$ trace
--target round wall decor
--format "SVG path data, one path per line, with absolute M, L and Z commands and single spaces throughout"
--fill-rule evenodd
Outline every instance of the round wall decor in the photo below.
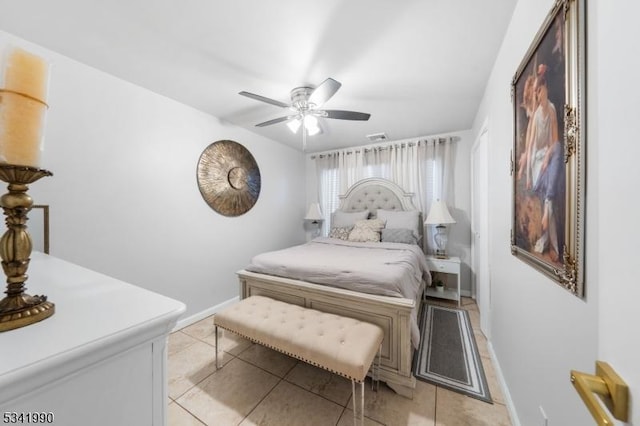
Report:
M 197 175 L 199 189 L 204 199 L 210 207 L 220 214 L 227 216 L 239 216 L 251 209 L 258 199 L 261 187 L 261 178 L 258 166 L 253 156 L 243 145 L 231 140 L 220 140 L 209 145 L 202 153 L 198 162 Z

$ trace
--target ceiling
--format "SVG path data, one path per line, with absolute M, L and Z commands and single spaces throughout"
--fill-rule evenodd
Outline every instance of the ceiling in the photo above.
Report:
M 384 132 L 392 140 L 439 134 L 471 128 L 489 75 L 517 0 L 326 0 L 322 1 L 300 0 L 181 0 L 0 0 L 0 29 L 213 115 L 220 119 L 302 150 L 302 136 L 291 132 L 284 123 L 262 128 L 253 125 L 288 114 L 287 110 L 238 95 L 243 90 L 285 102 L 290 102 L 289 93 L 296 86 L 316 86 L 329 77 L 342 83 L 342 87 L 323 107 L 371 113 L 369 122 L 321 119 L 322 134 L 308 137 L 307 152 L 368 144 L 366 135 Z

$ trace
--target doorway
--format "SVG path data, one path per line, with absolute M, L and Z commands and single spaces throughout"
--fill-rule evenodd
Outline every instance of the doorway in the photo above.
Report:
M 486 121 L 478 138 L 473 144 L 471 158 L 471 200 L 472 208 L 471 227 L 472 237 L 471 241 L 472 269 L 472 288 L 480 313 L 480 324 L 483 334 L 490 340 L 491 295 L 489 253 L 488 190 L 488 155 L 489 133 Z

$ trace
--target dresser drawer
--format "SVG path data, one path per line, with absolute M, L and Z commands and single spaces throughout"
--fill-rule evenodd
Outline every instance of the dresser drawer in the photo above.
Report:
M 454 274 L 458 274 L 460 269 L 460 264 L 456 262 L 450 261 L 446 259 L 426 259 L 430 270 L 434 272 L 450 273 Z

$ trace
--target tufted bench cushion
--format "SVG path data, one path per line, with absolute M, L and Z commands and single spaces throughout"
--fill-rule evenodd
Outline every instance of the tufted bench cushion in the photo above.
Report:
M 214 315 L 215 325 L 240 335 L 250 340 L 337 374 L 357 382 L 363 382 L 384 338 L 382 329 L 376 325 L 283 302 L 262 296 L 251 296 Z

